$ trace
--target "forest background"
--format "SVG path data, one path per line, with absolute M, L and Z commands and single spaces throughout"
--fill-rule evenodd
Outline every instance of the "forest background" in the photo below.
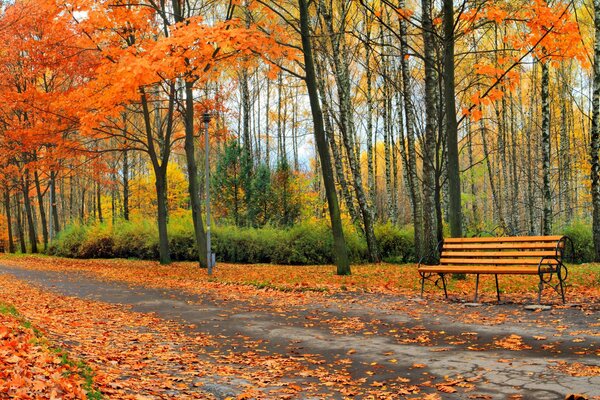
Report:
M 2 236 L 6 252 L 41 252 L 72 257 L 123 257 L 196 260 L 206 267 L 206 239 L 204 215 L 204 114 L 210 114 L 210 191 L 213 209 L 213 250 L 222 262 L 301 264 L 337 263 L 339 274 L 350 273 L 349 262 L 412 261 L 432 253 L 443 236 L 568 234 L 575 240 L 577 261 L 600 261 L 600 1 L 390 1 L 344 0 L 241 1 L 15 0 L 2 3 L 0 19 L 0 145 Z

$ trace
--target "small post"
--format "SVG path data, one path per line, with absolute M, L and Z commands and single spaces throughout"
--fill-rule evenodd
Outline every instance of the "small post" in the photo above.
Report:
M 203 121 L 205 125 L 205 190 L 206 212 L 206 235 L 207 257 L 207 271 L 209 276 L 212 276 L 213 260 L 211 249 L 211 230 L 210 207 L 210 175 L 209 152 L 209 125 L 211 118 L 211 114 L 206 111 L 203 115 Z

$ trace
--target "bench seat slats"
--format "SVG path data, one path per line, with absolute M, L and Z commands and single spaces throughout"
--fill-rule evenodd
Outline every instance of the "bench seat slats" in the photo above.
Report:
M 492 265 L 535 265 L 537 266 L 540 262 L 540 258 L 518 258 L 509 259 L 491 258 L 481 258 L 477 259 L 467 258 L 463 259 L 459 258 L 442 258 L 439 263 L 443 265 L 452 264 L 465 264 L 474 265 L 472 264 L 481 265 L 489 264 Z M 555 265 L 559 263 L 557 259 L 544 259 L 543 264 Z
M 556 249 L 556 242 L 540 242 L 536 243 L 448 243 L 444 243 L 443 248 L 445 250 L 493 250 L 508 249 L 512 250 L 525 249 L 554 250 Z
M 455 258 L 478 257 L 476 258 L 485 257 L 537 257 L 538 259 L 545 256 L 555 256 L 557 251 L 484 251 L 469 251 L 447 250 L 443 250 L 441 257 L 444 258 Z
M 560 283 L 551 286 L 558 291 L 560 286 L 560 295 L 565 303 L 564 282 L 567 275 L 567 270 L 562 261 L 566 248 L 567 243 L 571 241 L 571 251 L 573 251 L 572 241 L 567 236 L 521 236 L 519 237 L 447 238 L 441 242 L 432 258 L 438 258 L 438 265 L 426 265 L 419 262 L 418 271 L 421 277 L 421 297 L 423 294 L 426 280 L 433 282 L 437 285 L 441 281 L 446 298 L 448 298 L 446 280 L 445 276 L 451 274 L 477 274 L 474 303 L 478 301 L 479 275 L 495 275 L 497 301 L 500 301 L 500 293 L 498 275 L 539 275 L 539 281 L 538 302 L 541 302 L 541 297 L 544 285 L 550 285 L 550 281 L 555 274 Z
M 419 269 L 420 272 L 431 273 L 460 273 L 483 274 L 513 274 L 534 275 L 538 275 L 538 266 L 504 266 L 476 265 L 454 266 L 446 266 L 442 265 L 432 266 L 428 266 L 422 265 Z M 542 266 L 542 272 L 547 273 L 555 271 L 555 268 L 551 266 Z
M 555 245 L 563 236 L 512 236 L 510 237 L 486 237 L 464 238 L 445 238 L 443 243 L 508 243 L 515 242 L 519 243 L 540 242 L 551 242 Z

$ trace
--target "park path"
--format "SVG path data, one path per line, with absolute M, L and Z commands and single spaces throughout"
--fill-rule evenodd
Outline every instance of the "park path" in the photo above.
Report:
M 0 300 L 14 303 L 22 314 L 44 330 L 48 336 L 87 361 L 97 371 L 100 388 L 110 398 L 150 399 L 155 398 L 344 398 L 352 396 L 356 398 L 531 399 L 560 399 L 571 393 L 584 393 L 600 397 L 600 319 L 596 308 L 566 307 L 535 313 L 510 304 L 469 308 L 461 304 L 423 301 L 404 297 L 370 294 L 303 295 L 265 296 L 258 289 L 243 296 L 228 296 L 235 287 L 190 294 L 101 280 L 85 273 L 48 271 L 0 265 Z

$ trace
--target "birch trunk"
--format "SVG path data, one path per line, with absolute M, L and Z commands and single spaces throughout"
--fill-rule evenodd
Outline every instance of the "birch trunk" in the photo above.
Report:
M 543 220 L 542 235 L 550 235 L 552 232 L 552 195 L 550 185 L 550 155 L 551 151 L 550 134 L 550 115 L 549 92 L 549 67 L 548 62 L 544 61 L 541 65 L 542 74 L 541 79 L 542 124 L 542 166 L 543 188 Z
M 349 166 L 353 179 L 353 184 L 354 190 L 362 218 L 369 256 L 369 260 L 373 262 L 379 262 L 380 260 L 376 240 L 374 233 L 373 212 L 367 200 L 363 186 L 361 173 L 355 145 L 356 131 L 353 118 L 353 110 L 350 89 L 351 89 L 348 66 L 348 59 L 341 57 L 345 48 L 343 40 L 345 35 L 335 32 L 333 25 L 331 12 L 325 8 L 325 4 L 322 0 L 319 5 L 320 12 L 323 16 L 328 33 L 328 37 L 332 46 L 332 56 L 339 100 L 339 108 L 340 126 L 342 135 L 342 139 L 348 158 Z M 345 32 L 342 28 L 341 33 Z
M 592 196 L 592 203 L 593 211 L 592 216 L 593 220 L 592 224 L 594 248 L 595 248 L 595 261 L 600 261 L 600 163 L 599 159 L 600 145 L 600 0 L 594 0 L 594 20 L 595 32 L 594 55 L 593 80 L 592 115 L 591 139 L 590 148 L 590 156 L 591 172 L 590 172 Z
M 399 27 L 400 35 L 400 63 L 402 78 L 402 87 L 404 107 L 406 122 L 406 142 L 408 157 L 408 161 L 406 166 L 411 200 L 414 229 L 415 254 L 418 259 L 423 256 L 422 246 L 423 228 L 423 222 L 421 190 L 417 170 L 417 156 L 415 146 L 415 114 L 412 102 L 412 89 L 410 75 L 409 64 L 407 58 L 408 54 L 407 37 L 407 28 L 405 19 L 400 17 Z M 405 1 L 401 0 L 399 6 L 402 10 L 405 6 Z
M 435 196 L 436 175 L 435 171 L 436 159 L 436 125 L 437 117 L 435 101 L 436 97 L 435 93 L 436 89 L 436 75 L 435 70 L 433 25 L 431 15 L 431 0 L 421 0 L 422 14 L 422 30 L 424 49 L 425 93 L 425 132 L 422 151 L 423 157 L 423 252 L 425 256 L 433 255 L 437 244 L 436 238 L 437 234 L 436 219 Z

